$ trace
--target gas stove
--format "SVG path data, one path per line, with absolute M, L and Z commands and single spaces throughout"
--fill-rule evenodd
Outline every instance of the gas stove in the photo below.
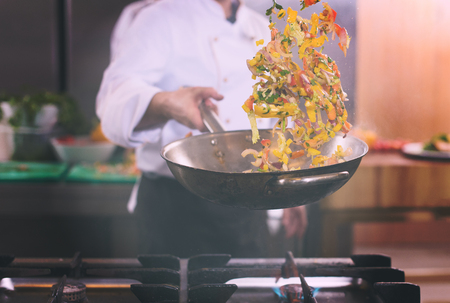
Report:
M 0 255 L 0 303 L 45 302 L 59 303 L 66 302 L 80 302 L 100 303 L 104 302 L 187 303 L 226 303 L 303 302 L 307 303 L 322 302 L 372 302 L 377 303 L 420 302 L 420 286 L 405 282 L 405 276 L 403 271 L 391 267 L 391 258 L 383 255 L 354 255 L 349 258 L 296 258 L 288 251 L 285 258 L 256 259 L 252 258 L 240 259 L 223 254 L 201 255 L 183 259 L 170 255 L 140 255 L 136 258 L 125 259 L 100 259 L 88 258 L 82 259 L 78 252 L 73 258 L 16 258 L 10 255 Z

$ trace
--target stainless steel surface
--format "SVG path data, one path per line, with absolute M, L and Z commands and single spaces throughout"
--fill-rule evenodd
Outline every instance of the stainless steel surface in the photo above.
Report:
M 225 130 L 225 128 L 216 114 L 216 113 L 206 106 L 204 102 L 202 102 L 199 106 L 199 108 L 203 121 L 205 125 L 211 133 L 220 132 L 226 131 Z
M 344 163 L 309 169 L 310 159 L 298 163 L 303 169 L 294 171 L 258 173 L 260 172 L 242 173 L 252 167 L 250 159 L 241 157 L 241 152 L 248 148 L 258 149 L 260 145 L 253 145 L 251 141 L 251 130 L 206 134 L 182 139 L 166 145 L 161 152 L 162 157 L 166 160 L 174 176 L 182 185 L 195 194 L 210 201 L 228 206 L 252 209 L 272 209 L 285 208 L 308 204 L 318 201 L 333 193 L 344 185 L 352 176 L 358 167 L 362 158 L 368 152 L 368 147 L 363 141 L 351 136 L 343 137 L 337 136 L 322 146 L 322 154 L 330 156 L 340 144 L 345 149 L 350 146 L 354 152 Z M 261 139 L 273 139 L 272 132 L 268 130 L 260 130 Z
M 348 181 L 350 174 L 346 171 L 341 172 L 319 175 L 320 176 L 302 177 L 282 177 L 274 178 L 268 181 L 265 187 L 265 194 L 270 195 L 280 192 L 280 191 L 293 190 L 301 186 L 310 186 L 315 185 L 326 184 L 332 182 L 344 181 Z

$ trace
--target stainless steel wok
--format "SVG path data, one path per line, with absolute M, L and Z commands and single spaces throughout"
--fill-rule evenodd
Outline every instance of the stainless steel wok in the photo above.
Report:
M 195 194 L 209 201 L 234 207 L 253 209 L 273 209 L 286 208 L 309 204 L 320 200 L 333 193 L 343 186 L 353 175 L 360 163 L 362 158 L 368 151 L 368 146 L 360 139 L 350 136 L 345 137 L 337 136 L 322 146 L 321 150 L 323 155 L 331 155 L 336 149 L 339 144 L 345 149 L 350 146 L 353 150 L 353 154 L 347 158 L 346 162 L 317 168 L 308 168 L 311 160 L 303 162 L 301 170 L 282 172 L 260 172 L 244 173 L 243 171 L 254 168 L 251 164 L 251 156 L 243 158 L 240 153 L 248 148 L 260 150 L 262 146 L 258 143 L 254 145 L 251 141 L 251 130 L 242 131 L 221 131 L 182 139 L 166 145 L 161 152 L 175 178 L 186 188 Z M 274 139 L 270 130 L 263 130 L 259 132 L 262 139 Z M 212 132 L 218 127 L 210 126 L 218 122 L 208 122 L 204 122 Z

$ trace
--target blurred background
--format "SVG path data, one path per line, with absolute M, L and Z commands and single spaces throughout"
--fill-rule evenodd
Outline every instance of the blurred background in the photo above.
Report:
M 339 13 L 336 22 L 345 27 L 352 39 L 348 53 L 345 58 L 335 42 L 324 51 L 336 60 L 342 75 L 342 83 L 350 98 L 346 105 L 356 133 L 369 143 L 372 149 L 355 176 L 344 188 L 311 209 L 309 231 L 304 243 L 287 243 L 274 236 L 274 255 L 293 244 L 298 253 L 308 257 L 332 257 L 347 256 L 353 253 L 384 253 L 393 257 L 393 266 L 409 270 L 411 280 L 430 286 L 421 288 L 427 302 L 450 302 L 442 290 L 450 287 L 450 166 L 447 160 L 406 158 L 399 150 L 407 142 L 425 142 L 438 133 L 450 133 L 450 80 L 446 73 L 450 68 L 450 2 L 443 0 L 420 1 L 416 0 L 329 0 L 329 4 Z M 73 98 L 88 128 L 92 130 L 95 124 L 95 99 L 105 69 L 109 62 L 109 45 L 112 29 L 123 8 L 133 0 L 32 0 L 0 0 L 0 92 L 9 95 L 38 90 L 67 93 Z M 36 179 L 13 181 L 5 179 L 0 182 L 0 252 L 12 252 L 17 255 L 31 257 L 69 256 L 79 250 L 89 257 L 131 257 L 136 255 L 136 227 L 125 208 L 136 175 L 126 178 L 102 180 L 74 178 L 75 182 Z M 272 5 L 272 0 L 245 0 L 246 4 L 262 14 Z M 278 0 L 281 5 L 298 9 L 298 0 Z M 306 19 L 312 11 L 321 11 L 321 5 L 303 11 Z M 117 148 L 114 155 L 122 160 L 126 151 Z M 1 134 L 0 145 L 4 149 L 9 140 Z M 285 27 L 281 21 L 276 26 Z

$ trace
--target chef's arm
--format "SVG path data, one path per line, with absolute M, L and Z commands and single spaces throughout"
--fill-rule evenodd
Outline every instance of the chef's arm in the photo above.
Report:
M 305 233 L 308 223 L 307 214 L 307 210 L 305 206 L 296 207 L 284 209 L 283 215 L 282 222 L 286 232 L 286 238 L 290 238 L 295 236 L 301 239 Z
M 207 130 L 202 120 L 200 112 L 198 108 L 199 104 L 204 100 L 207 106 L 211 107 L 214 111 L 217 107 L 212 103 L 210 99 L 220 100 L 224 98 L 214 88 L 208 87 L 187 87 L 185 88 L 181 88 L 175 91 L 167 92 L 159 92 L 154 95 L 141 120 L 135 128 L 135 131 L 147 129 L 166 122 L 171 119 L 173 119 L 182 124 L 192 129 L 197 129 L 201 131 L 205 131 Z

